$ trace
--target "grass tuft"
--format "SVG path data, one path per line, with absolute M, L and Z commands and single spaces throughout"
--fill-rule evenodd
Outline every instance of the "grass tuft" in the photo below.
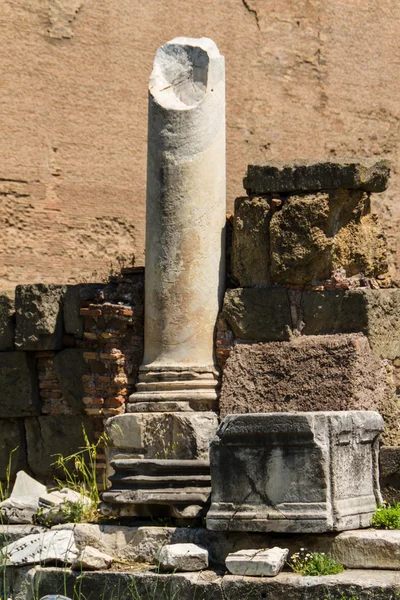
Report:
M 289 562 L 288 563 L 295 573 L 305 576 L 315 576 L 335 574 L 340 573 L 344 571 L 344 567 L 333 558 L 325 553 L 315 552 L 309 552 L 302 547 L 299 552 L 293 554 Z
M 371 522 L 371 526 L 376 528 L 383 529 L 388 529 L 393 530 L 400 529 L 400 502 L 390 505 L 386 505 L 385 503 L 379 507 L 378 507 L 373 516 Z

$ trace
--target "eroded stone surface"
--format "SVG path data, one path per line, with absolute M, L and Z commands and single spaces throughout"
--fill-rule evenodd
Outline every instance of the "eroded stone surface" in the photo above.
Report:
M 14 346 L 15 326 L 15 290 L 5 291 L 7 290 L 1 292 L 0 297 L 0 351 L 12 350 Z
M 292 323 L 288 290 L 282 287 L 269 287 L 265 288 L 240 288 L 228 290 L 225 294 L 222 314 L 228 322 L 237 337 L 245 340 L 268 341 L 287 341 L 291 338 Z
M 381 569 L 396 570 L 400 568 L 400 531 L 382 530 L 360 530 L 358 531 L 349 531 L 343 532 L 336 537 L 331 550 L 332 556 L 347 568 L 352 569 Z
M 182 543 L 180 544 L 168 544 L 162 547 L 159 554 L 159 562 L 162 569 L 170 571 L 199 571 L 208 568 L 208 552 L 204 548 L 192 543 Z
M 182 600 L 204 599 L 209 598 L 213 600 L 242 600 L 246 598 L 265 598 L 273 600 L 321 600 L 325 598 L 348 597 L 358 596 L 378 600 L 386 600 L 397 595 L 400 589 L 397 571 L 348 570 L 337 575 L 314 577 L 305 577 L 292 573 L 283 572 L 273 578 L 258 578 L 229 575 L 222 576 L 214 571 L 204 571 L 197 573 L 158 574 L 153 572 L 137 572 L 129 573 L 104 571 L 106 572 L 86 573 L 82 579 L 78 572 L 69 573 L 62 569 L 47 569 L 36 570 L 36 589 L 41 595 L 67 592 L 73 598 L 73 591 L 78 585 L 82 595 L 88 600 L 97 600 L 102 597 L 112 596 L 118 594 L 119 600 L 132 600 L 132 585 L 143 600 L 153 600 L 161 590 Z
M 290 342 L 256 343 L 252 344 L 241 342 L 236 343 L 225 366 L 220 401 L 221 416 L 241 412 L 258 412 L 312 410 L 326 410 L 379 409 L 385 397 L 385 383 L 382 379 L 382 366 L 379 360 L 374 357 L 364 336 L 355 334 L 348 335 L 293 337 Z
M 2 418 L 19 417 L 36 415 L 40 414 L 40 405 L 38 385 L 36 377 L 36 365 L 33 357 L 29 353 L 13 351 L 15 352 L 0 352 L 0 409 Z
M 86 547 L 82 549 L 78 556 L 72 564 L 72 570 L 82 571 L 99 570 L 105 570 L 110 568 L 113 561 L 113 557 L 98 550 L 90 546 L 86 546 Z
M 289 192 L 326 190 L 339 188 L 363 190 L 370 192 L 382 192 L 386 190 L 390 173 L 390 163 L 386 160 L 376 160 L 376 158 L 366 158 L 361 160 L 349 158 L 348 159 L 324 160 L 319 161 L 311 160 L 298 160 L 291 163 L 286 163 L 277 161 L 268 163 L 264 165 L 249 165 L 244 180 L 244 186 L 249 194 L 289 193 Z
M 270 252 L 269 227 L 272 214 L 270 203 L 266 198 L 249 198 L 245 197 L 235 199 L 232 247 L 232 275 L 243 287 L 267 284 L 270 280 Z
M 229 416 L 224 419 L 210 448 L 212 487 L 212 504 L 207 516 L 207 528 L 218 531 L 250 531 L 317 532 L 353 529 L 368 526 L 377 504 L 381 502 L 378 477 L 378 437 L 383 428 L 383 419 L 378 413 L 370 411 L 344 411 L 340 412 L 284 413 L 265 413 Z
M 288 197 L 281 210 L 274 213 L 270 223 L 270 275 L 273 282 L 303 285 L 318 281 L 329 279 L 334 271 L 339 268 L 344 268 L 348 277 L 361 273 L 369 277 L 376 277 L 387 272 L 386 241 L 376 216 L 370 212 L 370 201 L 367 192 L 338 189 L 330 192 L 320 192 L 313 195 L 293 195 Z
M 217 414 L 209 412 L 196 413 L 181 412 L 183 413 L 133 413 L 114 417 L 109 419 L 106 424 L 106 432 L 110 437 L 111 443 L 115 448 L 141 454 L 146 458 L 167 459 L 207 459 L 209 452 L 209 442 L 216 432 L 218 425 Z
M 277 575 L 282 569 L 289 552 L 289 550 L 284 548 L 274 547 L 275 548 L 256 550 L 252 549 L 246 550 L 241 550 L 228 555 L 225 562 L 226 566 L 231 574 L 235 575 L 250 576 L 262 576 L 273 577 Z
M 20 285 L 16 287 L 15 305 L 16 309 L 16 321 L 15 346 L 20 350 L 54 350 L 62 348 L 63 322 L 62 302 L 66 291 L 66 286 L 47 284 L 32 284 L 30 285 Z

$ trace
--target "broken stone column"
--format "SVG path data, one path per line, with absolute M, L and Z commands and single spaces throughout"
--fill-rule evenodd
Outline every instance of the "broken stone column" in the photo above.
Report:
M 377 504 L 382 502 L 378 479 L 378 439 L 383 427 L 383 419 L 378 413 L 371 411 L 265 413 L 227 416 L 219 428 L 210 448 L 212 497 L 212 504 L 207 516 L 207 528 L 215 531 L 294 532 L 298 533 L 336 531 L 368 527 Z
M 217 415 L 212 411 L 217 405 L 218 375 L 214 360 L 214 330 L 224 289 L 225 165 L 225 99 L 224 60 L 213 41 L 208 39 L 176 38 L 157 50 L 149 88 L 149 108 L 145 287 L 145 347 L 136 392 L 129 397 L 126 415 L 108 421 L 106 428 L 114 447 L 109 450 L 111 488 L 102 495 L 108 505 L 103 512 L 125 516 L 137 514 L 166 514 L 185 517 L 200 515 L 210 496 L 210 481 L 208 445 L 217 428 Z
M 149 88 L 149 110 L 146 245 L 145 314 L 145 351 L 136 393 L 130 397 L 128 411 L 157 410 L 207 410 L 216 406 L 217 373 L 214 365 L 213 338 L 215 324 L 223 292 L 224 274 L 223 239 L 226 214 L 225 199 L 225 99 L 224 60 L 213 41 L 206 39 L 176 38 L 157 50 Z

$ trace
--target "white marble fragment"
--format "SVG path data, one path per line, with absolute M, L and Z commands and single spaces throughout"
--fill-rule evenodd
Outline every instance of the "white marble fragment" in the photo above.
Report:
M 170 571 L 199 571 L 208 568 L 208 551 L 205 549 L 192 543 L 182 543 L 180 544 L 168 544 L 162 547 L 159 554 L 159 564 L 162 569 Z
M 46 487 L 31 477 L 23 471 L 18 471 L 14 486 L 9 498 L 0 503 L 0 514 L 3 522 L 14 524 L 23 524 L 32 523 L 32 520 L 38 509 L 40 495 L 46 492 Z
M 75 544 L 74 535 L 73 530 L 52 530 L 42 533 L 28 535 L 6 546 L 0 550 L 0 558 L 6 561 L 8 565 L 18 565 L 43 564 L 51 562 L 55 562 L 63 564 L 71 564 L 77 557 L 79 551 Z
M 251 576 L 264 576 L 273 577 L 279 574 L 283 567 L 288 554 L 289 550 L 283 548 L 275 547 L 270 549 L 252 550 L 242 550 L 228 555 L 226 559 L 226 566 L 230 573 L 234 575 Z

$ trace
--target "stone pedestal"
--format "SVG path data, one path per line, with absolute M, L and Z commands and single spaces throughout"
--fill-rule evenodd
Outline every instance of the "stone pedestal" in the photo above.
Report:
M 370 411 L 342 411 L 344 412 L 267 413 L 226 416 L 210 446 L 212 491 L 212 504 L 207 516 L 207 529 L 219 531 L 267 531 L 299 533 L 335 531 L 368 527 L 377 503 L 381 502 L 378 477 L 378 437 L 383 428 L 383 419 L 378 413 Z
M 225 195 L 225 87 L 224 60 L 213 41 L 208 39 L 176 38 L 157 50 L 149 87 L 149 112 L 146 235 L 144 356 L 135 393 L 130 396 L 119 432 L 113 427 L 114 449 L 109 450 L 109 464 L 114 473 L 110 478 L 112 486 L 103 499 L 112 505 L 115 515 L 138 514 L 147 505 L 152 514 L 171 514 L 191 517 L 200 514 L 210 495 L 208 444 L 217 427 L 216 415 L 211 411 L 217 407 L 218 377 L 214 356 L 214 330 L 224 290 L 224 232 L 226 216 Z

